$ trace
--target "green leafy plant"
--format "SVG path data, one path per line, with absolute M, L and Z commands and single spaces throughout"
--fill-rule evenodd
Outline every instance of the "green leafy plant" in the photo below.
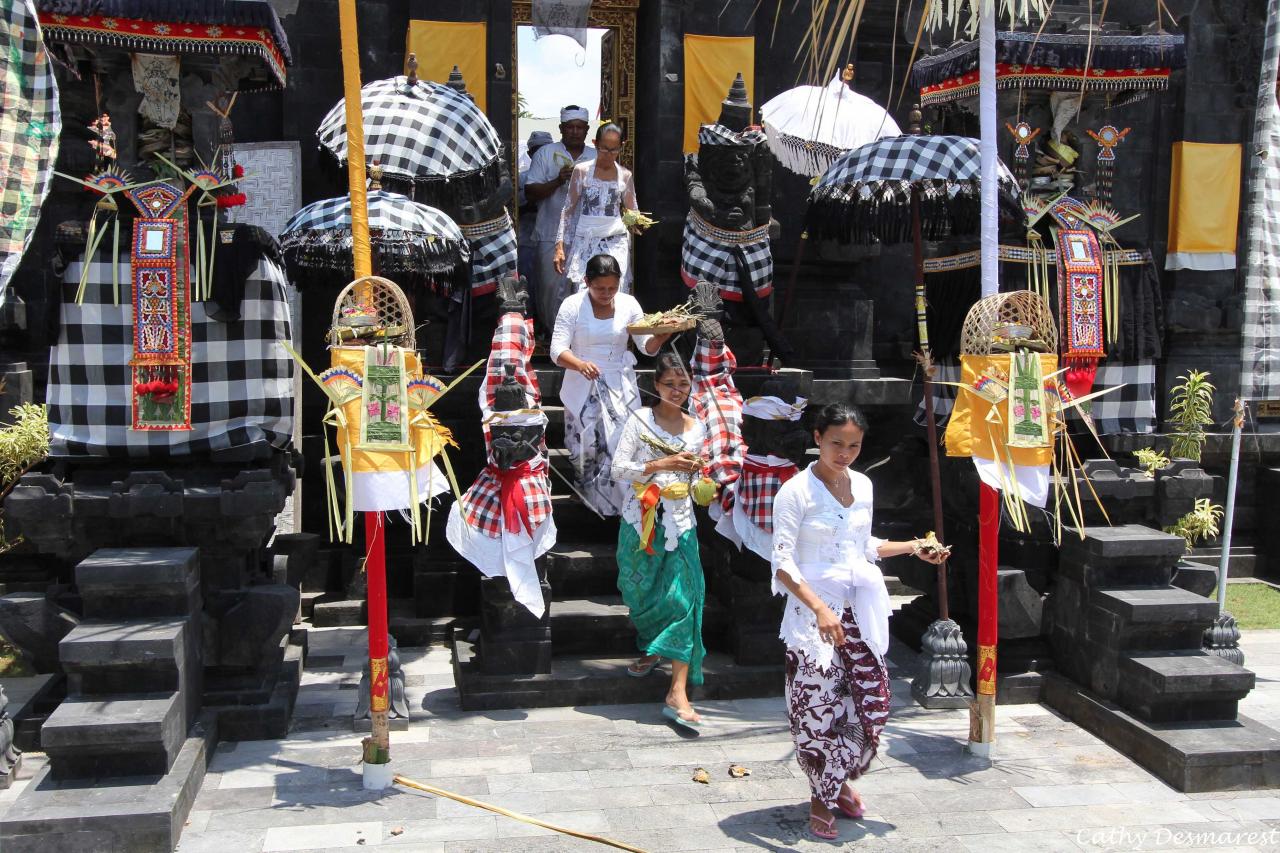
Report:
M 1193 371 L 1178 377 L 1179 383 L 1172 388 L 1172 398 L 1170 404 L 1170 421 L 1173 427 L 1170 451 L 1173 456 L 1200 462 L 1203 445 L 1206 439 L 1205 427 L 1213 423 L 1212 410 L 1215 387 L 1209 380 L 1208 371 Z
M 1154 475 L 1155 472 L 1164 468 L 1171 464 L 1170 459 L 1159 451 L 1153 448 L 1145 448 L 1134 451 L 1139 465 L 1148 475 Z
M 1223 515 L 1223 510 L 1220 505 L 1212 504 L 1209 498 L 1201 498 L 1196 501 L 1194 509 L 1180 518 L 1172 525 L 1165 528 L 1165 532 L 1181 536 L 1185 539 L 1187 552 L 1191 552 L 1197 543 L 1206 539 L 1216 539 L 1219 534 L 1219 523 Z
M 9 425 L 0 425 L 0 502 L 23 474 L 48 454 L 50 438 L 46 410 L 42 405 L 28 404 L 19 405 L 9 411 L 12 421 Z M 10 543 L 5 537 L 3 517 L 0 513 L 0 553 L 7 551 L 20 542 L 20 538 Z

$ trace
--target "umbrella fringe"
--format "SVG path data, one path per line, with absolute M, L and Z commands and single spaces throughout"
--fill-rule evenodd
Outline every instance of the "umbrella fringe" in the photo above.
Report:
M 392 276 L 418 272 L 433 278 L 448 278 L 451 286 L 458 267 L 467 265 L 469 252 L 463 242 L 393 231 L 375 231 L 372 240 L 377 256 L 379 274 Z M 282 240 L 283 255 L 291 270 L 352 270 L 352 237 L 350 229 L 330 229 L 322 232 L 303 231 L 286 234 Z

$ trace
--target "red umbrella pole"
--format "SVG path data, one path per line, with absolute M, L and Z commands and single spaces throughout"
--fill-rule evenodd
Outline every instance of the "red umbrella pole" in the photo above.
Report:
M 977 702 L 972 706 L 969 750 L 974 753 L 988 755 L 994 738 L 998 626 L 998 538 L 1000 518 L 1000 497 L 996 490 L 982 481 L 980 485 L 978 599 L 978 649 Z

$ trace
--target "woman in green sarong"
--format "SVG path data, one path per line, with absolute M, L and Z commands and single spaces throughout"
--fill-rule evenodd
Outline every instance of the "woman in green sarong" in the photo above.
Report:
M 618 586 L 638 634 L 638 646 L 645 656 L 628 667 L 628 674 L 639 677 L 649 674 L 662 657 L 671 660 L 671 682 L 663 710 L 664 716 L 682 726 L 695 727 L 702 721 L 688 700 L 687 684 L 701 684 L 704 653 L 701 633 L 705 588 L 697 541 L 691 487 L 701 468 L 705 430 L 702 423 L 684 412 L 692 386 L 688 370 L 676 355 L 666 352 L 657 359 L 654 382 L 658 403 L 634 412 L 626 423 L 612 462 L 612 479 L 632 485 L 625 493 L 617 554 L 619 570 Z

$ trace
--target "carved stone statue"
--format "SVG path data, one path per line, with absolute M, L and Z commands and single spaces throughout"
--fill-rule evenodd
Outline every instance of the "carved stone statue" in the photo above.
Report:
M 772 160 L 763 132 L 751 125 L 751 103 L 747 100 L 745 85 L 739 73 L 730 88 L 717 122 L 700 128 L 698 154 L 686 156 L 685 183 L 690 209 L 684 233 L 681 271 L 686 284 L 692 288 L 699 279 L 714 283 L 728 304 L 726 318 L 760 327 L 774 353 L 787 357 L 792 350 L 775 327 L 765 302 L 772 293 L 773 265 L 769 239 L 778 229 L 771 216 Z

